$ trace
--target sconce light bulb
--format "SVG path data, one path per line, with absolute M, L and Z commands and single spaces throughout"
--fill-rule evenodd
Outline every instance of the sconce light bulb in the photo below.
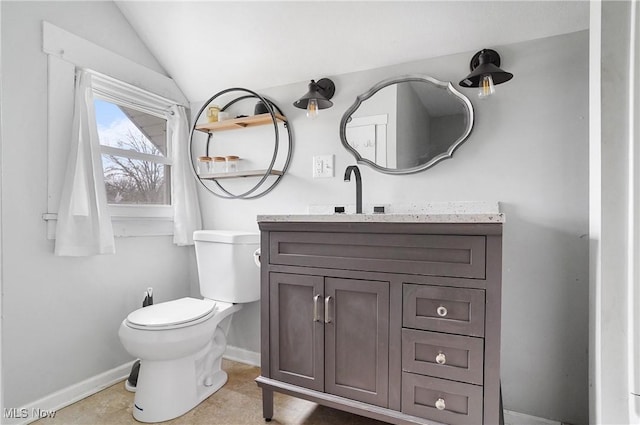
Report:
M 317 99 L 309 99 L 306 116 L 309 118 L 313 119 L 317 117 L 318 113 L 318 106 Z
M 488 97 L 495 93 L 495 87 L 492 76 L 489 74 L 483 75 L 480 82 L 478 95 L 481 100 Z

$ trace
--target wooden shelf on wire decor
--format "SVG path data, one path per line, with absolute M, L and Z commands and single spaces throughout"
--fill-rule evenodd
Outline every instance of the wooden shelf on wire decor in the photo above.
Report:
M 271 114 L 268 113 L 262 114 L 238 118 L 215 122 L 199 124 L 195 126 L 197 130 L 207 133 L 218 131 L 222 131 L 240 129 L 248 127 L 272 124 L 273 122 Z M 285 122 L 288 120 L 283 115 L 275 114 L 276 120 L 279 122 Z
M 230 172 L 207 174 L 205 174 L 198 176 L 202 179 L 209 180 L 213 180 L 233 178 L 250 177 L 254 177 L 258 176 L 261 177 L 267 174 L 268 169 L 262 169 L 260 170 L 247 170 L 234 172 Z M 282 176 L 284 172 L 277 170 L 271 170 L 270 175 Z

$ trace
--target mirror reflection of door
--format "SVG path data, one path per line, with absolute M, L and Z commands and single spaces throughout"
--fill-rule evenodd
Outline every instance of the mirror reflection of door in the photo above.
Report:
M 388 146 L 387 135 L 387 115 L 374 115 L 362 117 L 353 117 L 347 125 L 347 132 L 349 144 L 360 153 L 362 157 L 371 161 L 381 166 L 386 167 L 396 162 L 396 151 L 395 146 Z

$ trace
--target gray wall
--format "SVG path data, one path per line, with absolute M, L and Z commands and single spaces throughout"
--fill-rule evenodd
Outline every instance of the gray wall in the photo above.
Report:
M 505 46 L 491 46 L 501 53 L 503 67 L 515 75 L 513 80 L 497 87 L 496 96 L 479 102 L 474 91 L 462 89 L 475 106 L 476 122 L 470 137 L 456 152 L 453 157 L 422 173 L 404 176 L 388 176 L 362 166 L 364 203 L 402 203 L 465 200 L 499 200 L 507 217 L 504 233 L 502 379 L 504 400 L 506 409 L 536 416 L 578 424 L 588 422 L 588 124 L 588 35 L 587 31 Z M 382 79 L 407 74 L 424 73 L 441 80 L 458 82 L 464 74 L 473 51 L 449 56 L 351 74 L 331 76 L 337 87 L 333 108 L 322 111 L 316 120 L 307 120 L 303 112 L 290 105 L 306 88 L 305 82 L 261 90 L 278 104 L 289 118 L 295 135 L 295 150 L 290 170 L 276 189 L 264 198 L 251 201 L 217 199 L 209 195 L 202 195 L 205 228 L 257 230 L 256 214 L 305 213 L 309 204 L 354 204 L 354 184 L 343 182 L 342 173 L 354 160 L 341 145 L 338 134 L 340 118 L 356 97 Z M 258 351 L 258 308 L 253 305 L 234 318 L 229 342 L 250 350 Z M 335 154 L 335 179 L 312 179 L 311 158 L 323 154 Z M 211 94 L 202 92 L 203 101 Z
M 117 335 L 119 325 L 129 312 L 139 307 L 145 287 L 154 286 L 156 302 L 188 295 L 194 267 L 192 249 L 173 247 L 171 237 L 116 238 L 116 255 L 81 258 L 62 258 L 53 256 L 53 241 L 47 240 L 45 220 L 41 219 L 47 208 L 47 58 L 42 51 L 42 20 L 45 20 L 157 71 L 163 71 L 112 2 L 13 2 L 1 1 L 2 11 L 2 171 L 2 329 L 4 408 L 17 408 L 133 360 L 122 348 Z

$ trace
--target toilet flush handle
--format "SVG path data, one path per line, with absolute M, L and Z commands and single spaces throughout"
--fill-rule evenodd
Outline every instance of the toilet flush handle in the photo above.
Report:
M 260 268 L 261 266 L 260 258 L 261 252 L 260 248 L 259 248 L 255 250 L 253 254 L 254 261 L 257 267 Z

